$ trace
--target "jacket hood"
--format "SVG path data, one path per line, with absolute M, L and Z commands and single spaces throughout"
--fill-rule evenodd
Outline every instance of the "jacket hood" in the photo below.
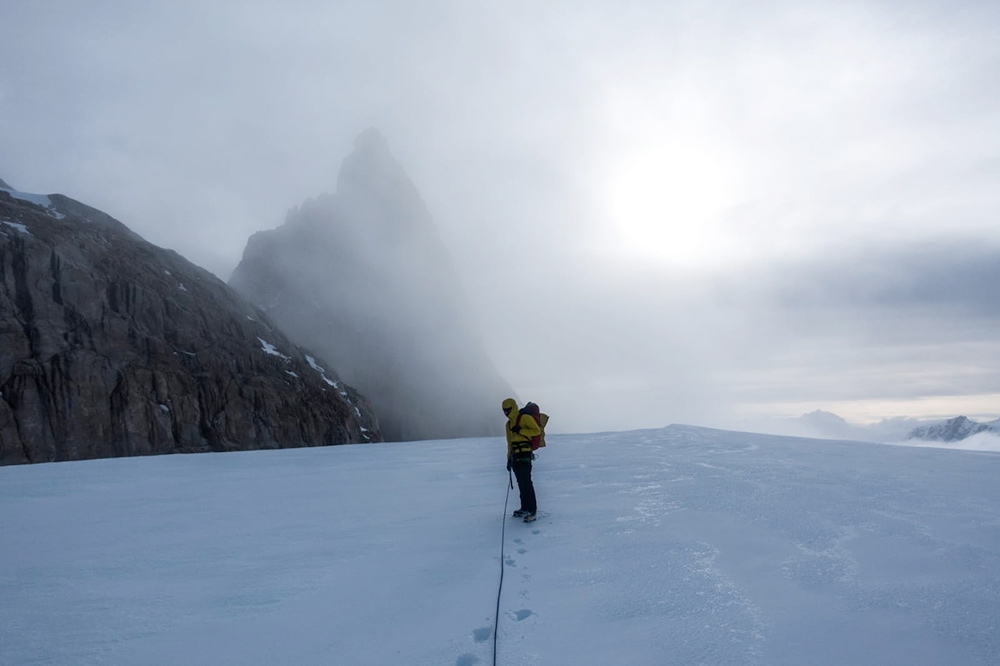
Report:
M 509 416 L 512 414 L 516 413 L 518 409 L 516 401 L 512 398 L 508 398 L 502 401 L 502 410 Z

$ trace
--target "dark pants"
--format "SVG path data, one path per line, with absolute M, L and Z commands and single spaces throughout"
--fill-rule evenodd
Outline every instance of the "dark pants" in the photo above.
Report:
M 530 458 L 519 459 L 515 458 L 512 462 L 512 468 L 517 481 L 520 494 L 521 509 L 535 514 L 537 508 L 536 498 L 531 477 L 532 462 Z

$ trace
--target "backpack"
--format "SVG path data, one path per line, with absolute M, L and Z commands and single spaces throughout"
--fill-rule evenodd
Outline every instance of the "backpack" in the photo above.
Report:
M 533 402 L 528 402 L 524 407 L 519 410 L 517 424 L 519 425 L 521 415 L 529 414 L 539 426 L 542 431 L 542 433 L 530 439 L 532 451 L 546 446 L 544 436 L 544 430 L 548 420 L 548 415 L 541 413 L 538 405 Z

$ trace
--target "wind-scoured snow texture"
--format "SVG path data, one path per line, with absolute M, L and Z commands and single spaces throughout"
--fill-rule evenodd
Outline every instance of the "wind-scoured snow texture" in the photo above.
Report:
M 482 666 L 491 664 L 497 585 L 504 568 L 498 635 L 498 663 L 522 666 L 692 665 L 789 666 L 995 666 L 1000 655 L 1000 455 L 774 437 L 673 426 L 662 430 L 572 436 L 551 435 L 533 470 L 542 517 L 530 526 L 507 517 L 503 561 L 499 556 L 507 479 L 503 438 L 101 461 L 0 469 L 0 663 L 40 666 L 163 666 L 384 664 Z M 506 512 L 518 508 L 515 489 Z
M 352 389 L 333 390 L 308 366 L 303 354 L 264 315 L 217 278 L 170 251 L 153 246 L 108 215 L 63 196 L 26 197 L 0 189 L 0 373 L 0 465 L 150 454 L 325 445 L 380 440 L 376 420 L 365 400 Z
M 289 212 L 284 226 L 252 236 L 229 283 L 271 316 L 293 340 L 330 361 L 340 375 L 372 401 L 386 440 L 405 440 L 479 436 L 491 433 L 501 400 L 513 394 L 486 353 L 447 250 L 417 190 L 377 131 L 369 129 L 356 140 L 354 152 L 343 161 L 335 195 L 325 194 Z M 516 294 L 498 294 L 498 307 L 515 309 Z M 533 325 L 529 317 L 512 325 Z

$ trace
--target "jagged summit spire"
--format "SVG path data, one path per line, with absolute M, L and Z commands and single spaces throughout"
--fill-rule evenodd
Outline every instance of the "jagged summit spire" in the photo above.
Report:
M 378 129 L 374 127 L 369 127 L 362 132 L 355 140 L 353 146 L 356 153 L 380 154 L 390 154 L 388 144 L 384 137 Z
M 0 179 L 0 188 L 10 189 L 14 189 L 1 178 Z
M 353 151 L 343 160 L 335 193 L 318 204 L 293 211 L 283 228 L 253 236 L 230 283 L 268 313 L 294 339 L 304 341 L 337 367 L 344 380 L 355 384 L 372 402 L 385 438 L 396 441 L 489 436 L 496 429 L 496 405 L 513 392 L 490 360 L 475 324 L 451 258 L 422 199 L 379 131 L 370 127 L 356 138 Z M 443 403 L 451 406 L 446 415 L 437 407 Z
M 338 181 L 338 189 L 344 182 L 381 180 L 388 177 L 394 179 L 405 177 L 401 166 L 392 155 L 387 141 L 378 129 L 371 127 L 362 132 L 355 140 L 353 146 L 353 152 L 344 159 Z
M 344 159 L 338 176 L 336 196 L 341 210 L 349 211 L 348 216 L 358 226 L 392 237 L 398 237 L 399 230 L 426 229 L 433 226 L 422 199 L 400 163 L 393 156 L 383 135 L 376 128 L 368 128 L 358 136 L 354 143 L 354 151 Z

